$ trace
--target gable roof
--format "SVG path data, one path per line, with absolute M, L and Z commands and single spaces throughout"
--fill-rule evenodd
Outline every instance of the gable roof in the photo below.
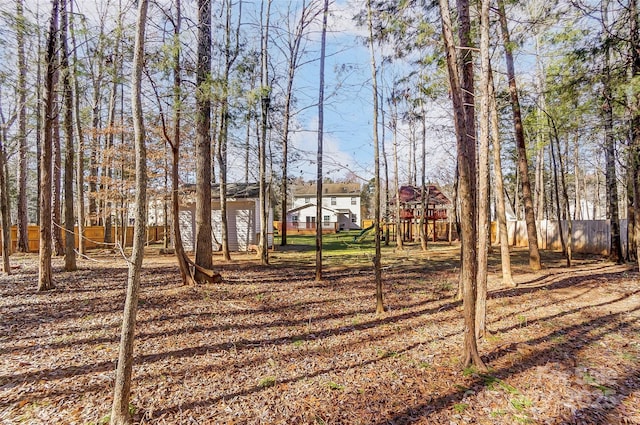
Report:
M 246 199 L 255 198 L 259 198 L 260 190 L 259 183 L 227 183 L 226 188 L 226 194 L 227 198 Z M 219 199 L 220 184 L 211 184 L 211 194 L 213 199 Z M 186 192 L 195 192 L 196 187 L 195 184 L 188 184 L 183 186 Z
M 399 192 L 400 202 L 406 204 L 421 204 L 421 192 L 420 187 L 409 185 L 401 186 Z M 428 195 L 427 203 L 433 205 L 448 205 L 452 203 L 440 190 L 436 185 L 425 185 L 425 191 Z M 396 195 L 388 202 L 395 203 L 396 201 Z
M 323 196 L 360 196 L 361 186 L 359 183 L 323 183 L 322 186 L 323 192 Z M 315 197 L 317 192 L 316 183 L 311 184 L 297 185 L 293 188 L 293 197 Z
M 295 208 L 293 208 L 287 211 L 287 215 L 288 214 L 294 213 L 311 207 L 317 208 L 316 207 L 317 204 L 313 203 L 307 203 L 303 205 Z M 322 210 L 326 210 L 332 212 L 336 214 L 345 214 L 351 212 L 348 210 L 338 210 L 323 206 L 322 205 Z

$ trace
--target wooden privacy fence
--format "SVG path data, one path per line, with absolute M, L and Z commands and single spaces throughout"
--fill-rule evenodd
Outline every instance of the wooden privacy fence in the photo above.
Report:
M 610 248 L 610 220 L 574 220 L 572 224 L 572 251 L 578 253 L 608 255 Z M 568 243 L 567 233 L 568 221 L 561 221 L 559 226 L 558 221 L 552 220 L 537 221 L 538 242 L 539 248 L 558 251 L 562 250 L 560 235 L 560 225 L 566 242 Z M 525 221 L 510 221 L 507 223 L 509 238 L 509 244 L 518 247 L 528 247 L 528 238 Z M 623 254 L 626 255 L 627 245 L 627 220 L 620 220 L 620 229 Z M 492 223 L 492 238 L 495 242 L 495 223 Z
M 90 226 L 84 228 L 84 233 L 85 247 L 88 249 L 110 247 L 104 243 L 104 226 Z M 39 250 L 39 226 L 31 225 L 28 228 L 29 251 L 36 252 Z M 165 232 L 164 226 L 149 226 L 147 229 L 147 242 L 154 242 L 163 240 Z M 11 249 L 15 252 L 17 245 L 17 226 L 11 226 Z M 126 231 L 125 246 L 132 246 L 134 227 L 127 227 Z M 122 232 L 122 228 L 112 228 L 111 235 L 114 242 L 117 235 Z M 74 230 L 76 248 L 78 248 L 78 229 L 76 226 Z M 64 241 L 66 232 L 62 229 L 62 236 Z

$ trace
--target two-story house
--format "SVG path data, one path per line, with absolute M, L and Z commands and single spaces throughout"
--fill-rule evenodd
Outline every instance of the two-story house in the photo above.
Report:
M 361 211 L 361 201 L 360 197 L 361 185 L 357 183 L 324 183 L 322 187 L 322 228 L 328 231 L 338 231 L 356 229 L 360 229 Z M 287 228 L 294 230 L 316 230 L 317 190 L 315 184 L 296 185 L 293 189 L 293 198 L 292 207 L 287 213 Z

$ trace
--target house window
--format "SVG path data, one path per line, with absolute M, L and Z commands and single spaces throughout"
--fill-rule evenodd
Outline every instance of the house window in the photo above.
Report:
M 335 197 L 331 197 L 331 205 L 334 205 L 334 207 L 337 203 L 337 198 Z
M 351 197 L 351 205 L 356 205 L 357 203 L 356 197 Z
M 324 217 L 323 215 L 323 221 L 327 223 L 330 221 L 330 217 L 329 215 L 325 215 Z
M 304 201 L 306 204 L 310 203 L 310 197 L 306 197 L 305 196 Z
M 351 221 L 353 222 L 351 223 L 356 223 L 357 221 L 357 215 L 352 215 Z
M 295 222 L 299 221 L 298 220 L 298 216 L 297 215 L 293 215 L 292 217 L 292 221 Z

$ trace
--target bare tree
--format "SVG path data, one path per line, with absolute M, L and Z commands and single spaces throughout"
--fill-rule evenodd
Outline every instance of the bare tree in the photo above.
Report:
M 77 64 L 78 64 L 77 54 L 78 46 L 75 35 L 73 13 L 73 1 L 70 1 L 69 8 L 71 16 L 69 22 L 69 26 L 73 48 L 73 69 L 71 74 L 73 89 L 75 128 L 77 140 L 76 175 L 77 199 L 77 205 L 78 247 L 78 252 L 81 256 L 85 254 L 85 202 L 84 173 L 84 158 L 85 147 L 81 116 L 80 115 L 80 94 Z
M 148 0 L 140 0 L 138 6 L 138 17 L 136 29 L 132 77 L 132 108 L 134 132 L 136 181 L 134 238 L 132 252 L 128 265 L 127 289 L 122 326 L 112 408 L 110 420 L 110 425 L 122 425 L 132 423 L 129 405 L 133 359 L 133 349 L 141 271 L 144 252 L 147 214 L 146 207 L 147 174 L 146 159 L 145 133 L 141 100 L 141 81 L 143 68 L 145 28 L 148 5 Z
M 301 45 L 305 34 L 309 26 L 320 12 L 320 9 L 314 6 L 313 2 L 309 5 L 306 0 L 302 0 L 300 17 L 296 23 L 295 29 L 288 34 L 286 48 L 284 51 L 287 56 L 287 72 L 286 87 L 284 95 L 282 141 L 282 157 L 281 208 L 282 212 L 281 223 L 281 246 L 287 246 L 287 225 L 286 220 L 288 184 L 288 164 L 289 130 L 292 113 L 293 93 L 293 85 L 296 73 L 300 65 L 301 55 Z
M 267 0 L 265 9 L 263 0 L 262 4 L 263 14 L 265 21 L 262 26 L 261 41 L 261 106 L 259 152 L 260 220 L 260 238 L 258 246 L 258 255 L 262 265 L 267 265 L 269 261 L 268 256 L 268 213 L 267 209 L 268 197 L 267 172 L 266 161 L 267 132 L 269 112 L 271 99 L 271 90 L 269 81 L 268 64 L 268 45 L 269 33 L 270 11 L 272 0 Z
M 220 123 L 219 123 L 218 142 L 216 148 L 216 156 L 218 161 L 219 181 L 220 214 L 221 224 L 221 243 L 223 258 L 227 261 L 231 260 L 229 245 L 229 236 L 227 212 L 227 164 L 228 136 L 230 115 L 229 111 L 230 83 L 230 76 L 231 68 L 238 56 L 239 52 L 239 39 L 242 5 L 242 1 L 237 2 L 239 11 L 238 22 L 235 31 L 235 43 L 232 39 L 232 2 L 229 0 L 225 0 L 224 5 L 226 12 L 224 53 L 224 62 L 222 80 L 222 92 L 220 98 L 220 106 L 218 111 Z
M 3 267 L 3 271 L 6 275 L 11 274 L 11 270 L 9 257 L 11 253 L 10 226 L 10 213 L 8 188 L 7 155 L 5 147 L 7 139 L 7 130 L 11 124 L 5 120 L 4 114 L 0 106 L 0 224 L 2 228 L 1 236 L 2 240 L 1 247 L 1 251 Z M 7 121 L 13 121 L 14 118 L 11 118 Z
M 478 253 L 476 319 L 476 334 L 478 338 L 483 338 L 486 333 L 486 310 L 489 238 L 489 145 L 490 85 L 491 66 L 490 61 L 490 21 L 489 16 L 490 0 L 481 0 L 480 17 L 480 44 L 481 80 L 479 86 L 480 114 L 479 121 L 480 127 L 479 140 L 478 181 Z
M 321 41 L 320 64 L 320 73 L 318 105 L 317 162 L 316 191 L 316 265 L 315 281 L 322 281 L 322 242 L 323 220 L 322 213 L 323 195 L 322 191 L 323 177 L 323 172 L 322 168 L 323 162 L 324 99 L 325 79 L 325 62 L 327 21 L 328 9 L 328 0 L 324 0 Z
M 73 108 L 73 101 L 71 79 L 72 68 L 69 63 L 68 32 L 68 27 L 70 12 L 68 11 L 70 0 L 61 0 L 61 28 L 60 33 L 62 82 L 63 90 L 64 112 L 65 149 L 64 174 L 64 219 L 65 241 L 64 251 L 65 263 L 65 271 L 74 271 L 77 269 L 75 248 L 75 224 L 73 190 L 74 159 Z
M 27 88 L 26 84 L 27 70 L 27 65 L 25 57 L 25 28 L 23 0 L 16 0 L 16 16 L 17 22 L 16 35 L 17 39 L 18 83 L 17 89 L 18 93 L 18 129 L 19 161 L 17 181 L 18 187 L 17 214 L 17 252 L 29 252 L 28 235 L 27 194 L 27 174 L 28 166 L 27 155 L 28 151 L 27 142 L 27 110 L 26 106 L 27 98 Z
M 38 290 L 43 291 L 53 289 L 53 284 L 51 263 L 52 251 L 52 155 L 53 123 L 56 118 L 54 114 L 54 98 L 55 94 L 54 79 L 56 71 L 56 41 L 58 30 L 58 0 L 51 0 L 52 9 L 47 40 L 45 63 L 46 63 L 46 72 L 44 84 L 43 114 L 43 131 L 40 164 L 40 222 Z
M 502 281 L 504 285 L 511 287 L 515 287 L 516 285 L 512 277 L 506 215 L 506 206 L 504 183 L 501 160 L 501 148 L 498 112 L 491 66 L 489 68 L 489 94 L 491 110 L 491 128 L 493 151 L 493 161 L 495 180 L 496 205 L 499 240 L 501 251 L 501 259 Z
M 381 258 L 380 223 L 381 214 L 380 201 L 381 197 L 380 168 L 378 129 L 378 99 L 377 70 L 375 54 L 373 31 L 373 15 L 372 11 L 371 0 L 367 0 L 367 15 L 369 42 L 370 61 L 372 80 L 373 120 L 373 124 L 372 128 L 373 132 L 375 182 L 374 197 L 374 228 L 375 252 L 373 261 L 376 291 L 376 314 L 382 314 L 385 312 L 383 293 Z

